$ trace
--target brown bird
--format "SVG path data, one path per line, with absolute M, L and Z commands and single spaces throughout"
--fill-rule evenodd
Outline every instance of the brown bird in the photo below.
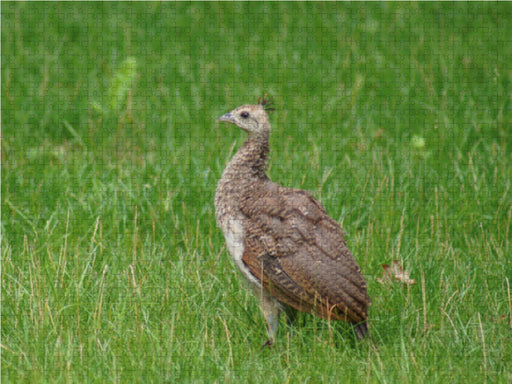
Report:
M 271 181 L 265 172 L 269 149 L 269 136 L 271 128 L 266 110 L 271 110 L 270 101 L 260 98 L 257 105 L 243 105 L 221 116 L 218 121 L 232 123 L 248 133 L 247 140 L 228 164 L 217 187 L 215 202 L 217 222 L 225 237 L 228 250 L 238 267 L 249 282 L 259 299 L 266 322 L 269 339 L 264 345 L 272 345 L 276 335 L 280 311 L 291 308 L 329 319 L 343 320 L 353 324 L 357 338 L 362 340 L 368 333 L 368 307 L 370 303 L 366 283 L 359 266 L 347 246 L 343 230 L 338 223 L 328 216 L 323 206 L 307 191 L 285 188 Z

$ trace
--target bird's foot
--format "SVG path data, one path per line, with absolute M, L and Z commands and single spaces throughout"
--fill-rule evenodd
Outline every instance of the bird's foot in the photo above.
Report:
M 271 338 L 267 340 L 262 346 L 260 350 L 262 350 L 266 348 L 266 347 L 270 348 L 273 344 L 274 342 L 275 341 Z

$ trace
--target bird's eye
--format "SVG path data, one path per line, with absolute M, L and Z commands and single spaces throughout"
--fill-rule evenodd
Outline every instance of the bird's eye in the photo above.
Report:
M 249 113 L 245 111 L 243 112 L 239 115 L 243 118 L 247 118 L 249 117 Z

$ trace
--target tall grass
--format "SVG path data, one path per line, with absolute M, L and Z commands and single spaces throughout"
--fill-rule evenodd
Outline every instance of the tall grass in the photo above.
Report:
M 511 312 L 512 130 L 511 94 L 512 8 L 508 3 L 355 4 L 351 3 L 2 3 L 2 308 L 2 380 L 12 382 L 512 382 Z M 255 102 L 265 91 L 275 97 L 269 176 L 283 185 L 311 190 L 347 231 L 348 242 L 369 282 L 372 341 L 357 344 L 346 326 L 303 315 L 290 325 L 283 318 L 275 348 L 259 351 L 266 332 L 255 298 L 248 292 L 229 259 L 214 218 L 213 197 L 222 169 L 244 139 L 242 131 L 214 123 L 217 117 L 242 103 Z M 399 259 L 417 285 L 381 285 L 382 265 Z

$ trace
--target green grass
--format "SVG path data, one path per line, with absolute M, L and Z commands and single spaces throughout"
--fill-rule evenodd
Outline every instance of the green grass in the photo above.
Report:
M 1 374 L 3 382 L 276 382 L 431 383 L 512 382 L 511 286 L 512 282 L 512 107 L 512 6 L 508 3 L 126 3 L 2 3 L 2 240 Z M 370 311 L 372 341 L 356 344 L 347 327 L 302 314 L 291 326 L 282 319 L 276 347 L 259 351 L 266 334 L 256 300 L 244 287 L 225 250 L 224 241 L 215 223 L 213 201 L 216 184 L 227 161 L 245 137 L 238 129 L 214 122 L 218 116 L 267 92 L 275 97 L 269 175 L 283 185 L 311 190 L 346 229 L 349 245 L 366 275 L 373 304 Z M 392 259 L 399 259 L 419 284 L 382 286 L 376 280 Z

